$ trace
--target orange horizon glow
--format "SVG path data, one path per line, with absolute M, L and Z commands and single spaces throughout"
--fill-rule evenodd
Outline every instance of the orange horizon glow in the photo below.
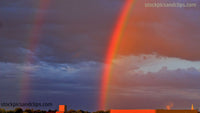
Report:
M 110 113 L 156 113 L 156 110 L 148 109 L 144 109 L 146 110 L 110 110 Z
M 110 40 L 109 45 L 106 56 L 105 61 L 105 65 L 103 70 L 101 83 L 100 102 L 99 109 L 104 110 L 105 110 L 106 100 L 108 91 L 109 79 L 112 67 L 112 61 L 115 56 L 120 39 L 123 34 L 129 14 L 131 10 L 133 4 L 135 0 L 126 0 L 126 1 L 123 7 L 118 19 L 115 27 L 111 37 Z
M 164 110 L 160 109 L 162 110 L 156 109 L 137 109 L 133 110 L 135 109 L 131 110 L 132 109 L 129 110 L 122 109 L 118 110 L 110 110 L 110 113 L 198 113 L 198 111 L 196 110 Z

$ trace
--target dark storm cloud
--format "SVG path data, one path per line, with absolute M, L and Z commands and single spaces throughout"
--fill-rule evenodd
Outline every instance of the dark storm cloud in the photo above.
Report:
M 123 1 L 108 1 L 104 0 L 98 1 L 89 0 L 79 1 L 80 0 L 66 1 L 62 0 L 58 1 L 48 1 L 47 4 L 49 4 L 46 9 L 42 6 L 40 1 L 27 1 L 24 0 L 16 2 L 2 1 L 0 8 L 0 18 L 3 22 L 4 25 L 0 32 L 0 35 L 2 42 L 5 45 L 0 52 L 5 56 L 9 56 L 13 55 L 18 57 L 16 59 L 8 57 L 9 58 L 0 58 L 1 61 L 20 62 L 23 58 L 24 54 L 16 54 L 15 51 L 20 48 L 30 49 L 31 38 L 37 38 L 39 43 L 37 43 L 36 47 L 36 51 L 33 51 L 37 57 L 41 60 L 49 62 L 72 62 L 92 60 L 102 60 L 105 52 L 110 34 L 119 10 Z M 8 44 L 13 41 L 16 41 L 20 43 Z M 6 52 L 10 50 L 14 53 Z M 37 20 L 42 21 L 38 23 Z
M 37 38 L 39 42 L 34 44 L 35 51 L 31 51 L 34 56 L 34 59 L 48 62 L 76 62 L 92 60 L 102 61 L 105 55 L 110 36 L 114 27 L 119 12 L 123 5 L 124 1 L 122 0 L 86 0 L 82 1 L 78 0 L 68 1 L 61 0 L 57 1 L 50 0 L 43 3 L 39 0 L 29 1 L 24 0 L 12 2 L 3 0 L 0 6 L 0 19 L 3 26 L 1 27 L 0 34 L 1 42 L 4 46 L 1 48 L 0 53 L 4 55 L 0 57 L 0 61 L 11 62 L 22 62 L 26 53 L 20 53 L 20 48 L 29 51 L 32 39 Z M 131 48 L 128 54 L 137 54 L 157 52 L 159 54 L 167 56 L 179 57 L 192 60 L 199 60 L 199 53 L 195 51 L 199 46 L 199 35 L 198 31 L 199 27 L 198 20 L 199 16 L 198 9 L 157 9 L 152 8 L 150 9 L 143 7 L 145 1 L 137 1 L 130 21 L 127 32 L 131 32 L 131 37 L 124 37 L 129 43 L 130 41 Z M 119 49 L 121 50 L 120 54 L 127 54 L 127 49 Z M 137 44 L 133 43 L 137 41 Z M 125 45 L 129 45 L 126 42 Z M 10 56 L 15 56 L 15 58 Z
M 0 9 L 0 31 L 0 88 L 2 92 L 0 98 L 5 101 L 18 99 L 20 96 L 24 96 L 18 92 L 32 92 L 29 96 L 30 101 L 34 100 L 41 101 L 51 101 L 57 104 L 74 104 L 74 107 L 80 109 L 89 109 L 96 110 L 99 94 L 100 76 L 103 64 L 97 62 L 102 60 L 106 50 L 109 38 L 120 10 L 123 4 L 124 0 L 62 0 L 56 1 L 50 0 L 46 10 L 40 4 L 40 0 L 23 0 L 13 1 L 1 0 Z M 115 72 L 113 77 L 114 81 L 111 85 L 111 100 L 109 104 L 113 108 L 119 106 L 125 108 L 134 106 L 139 108 L 144 107 L 149 108 L 149 102 L 152 103 L 150 107 L 154 108 L 169 100 L 173 100 L 179 104 L 185 106 L 181 101 L 186 100 L 196 103 L 199 98 L 199 70 L 195 67 L 184 69 L 170 70 L 163 68 L 157 72 L 127 74 L 126 72 L 131 72 L 139 68 L 139 66 L 135 67 L 128 62 L 123 68 L 119 69 L 120 73 Z M 199 34 L 198 9 L 193 10 L 181 9 L 176 12 L 164 10 L 164 13 L 175 12 L 169 16 L 165 15 L 160 16 L 159 10 L 140 9 L 142 10 L 136 10 L 138 16 L 135 23 L 128 24 L 128 27 L 135 26 L 139 28 L 141 34 L 137 39 L 140 41 L 127 40 L 130 42 L 136 42 L 140 45 L 139 41 L 142 42 L 142 46 L 137 47 L 137 51 L 131 51 L 130 54 L 139 54 L 156 52 L 163 55 L 185 58 L 192 60 L 199 60 L 199 54 L 197 51 L 199 48 Z M 38 63 L 20 63 L 28 60 L 27 56 L 31 56 Z M 144 11 L 151 11 L 157 13 L 152 17 L 145 18 L 150 15 Z M 30 85 L 30 89 L 23 89 L 21 85 Z M 33 43 L 32 38 L 37 38 L 39 42 Z M 29 78 L 30 82 L 27 84 L 26 78 Z M 159 42 L 170 42 L 163 44 Z M 132 70 L 123 69 L 127 67 Z M 156 33 L 153 36 L 150 32 Z M 144 34 L 148 35 L 148 38 L 144 36 Z M 172 35 L 178 31 L 178 34 Z M 33 47 L 35 50 L 29 49 Z M 164 98 L 156 98 L 159 96 Z M 136 101 L 139 103 L 132 103 Z M 131 28 L 130 32 L 133 32 Z
M 100 75 L 102 67 L 102 63 L 92 62 L 84 62 L 77 64 L 57 64 L 53 65 L 45 63 L 35 64 L 24 64 L 4 63 L 0 63 L 1 70 L 0 75 L 5 75 L 0 77 L 0 89 L 4 91 L 1 95 L 0 99 L 4 101 L 12 100 L 16 100 L 21 94 L 19 92 L 31 92 L 28 96 L 29 101 L 35 100 L 36 101 L 49 101 L 55 104 L 65 104 L 72 105 L 76 109 L 85 109 L 96 110 L 97 105 L 97 101 L 99 96 Z M 173 102 L 176 107 L 188 107 L 187 105 L 193 102 L 193 104 L 197 104 L 200 98 L 199 85 L 199 76 L 200 72 L 195 68 L 193 67 L 186 69 L 169 70 L 164 66 L 160 71 L 156 72 L 144 73 L 134 73 L 130 74 L 126 72 L 135 70 L 130 68 L 124 69 L 124 73 L 119 73 L 114 70 L 112 78 L 110 80 L 110 87 L 108 101 L 109 108 L 118 108 L 116 109 L 124 108 L 122 109 L 129 108 L 149 108 L 153 109 L 158 108 L 164 108 L 169 102 Z M 28 77 L 29 79 L 29 83 L 23 83 L 19 82 Z M 27 85 L 30 87 L 27 89 L 23 89 L 22 85 Z M 185 101 L 185 104 L 184 104 L 180 101 Z M 57 108 L 57 105 L 51 108 Z
M 2 71 L 0 71 L 0 75 L 1 80 L 12 78 L 9 80 L 16 79 L 22 79 L 22 80 L 28 77 L 30 79 L 30 83 L 33 89 L 36 90 L 40 91 L 44 90 L 57 91 L 64 91 L 66 88 L 66 91 L 73 92 L 72 90 L 74 90 L 80 92 L 84 90 L 87 91 L 85 90 L 97 91 L 98 89 L 100 74 L 102 64 L 95 62 L 82 62 L 84 63 L 74 64 L 64 64 L 60 65 L 60 64 L 52 66 L 51 64 L 42 63 L 38 64 L 24 64 L 4 63 L 0 63 L 0 68 L 1 66 Z
M 0 77 L 0 88 L 2 92 L 0 97 L 1 101 L 20 101 L 19 99 L 20 95 L 25 96 L 23 92 L 30 92 L 26 100 L 30 102 L 35 101 L 40 101 L 38 102 L 45 101 L 51 102 L 55 105 L 50 109 L 57 108 L 58 104 L 67 104 L 71 107 L 75 107 L 75 109 L 83 109 L 88 110 L 88 109 L 92 110 L 96 109 L 97 105 L 96 99 L 98 98 L 99 84 L 100 73 L 102 64 L 95 62 L 84 62 L 77 64 L 57 64 L 53 65 L 44 63 L 38 64 L 24 64 L 4 63 L 0 63 L 0 69 L 1 67 L 0 75 L 5 75 Z M 28 79 L 29 81 L 28 83 L 20 82 Z M 25 90 L 24 86 L 28 86 Z

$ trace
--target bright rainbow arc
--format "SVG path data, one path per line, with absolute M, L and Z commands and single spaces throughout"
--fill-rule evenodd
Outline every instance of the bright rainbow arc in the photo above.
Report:
M 100 100 L 99 109 L 101 110 L 105 110 L 106 108 L 106 103 L 107 97 L 109 86 L 109 80 L 111 76 L 112 66 L 112 61 L 114 58 L 116 54 L 117 50 L 117 48 L 123 35 L 127 22 L 134 4 L 136 0 L 126 0 L 121 12 L 118 19 L 115 27 L 110 39 L 109 45 L 106 56 L 105 61 L 105 65 L 103 70 L 102 77 L 101 81 L 102 81 L 100 89 Z
M 28 41 L 27 49 L 31 51 L 34 54 L 31 54 L 27 53 L 25 57 L 24 63 L 27 64 L 25 63 L 30 63 L 30 64 L 34 63 L 34 58 L 32 57 L 36 54 L 35 53 L 36 50 L 40 39 L 39 36 L 41 33 L 41 29 L 44 22 L 44 18 L 45 16 L 44 11 L 43 13 L 41 12 L 36 12 L 32 30 L 30 32 L 30 37 Z M 28 96 L 30 96 L 30 87 L 31 89 L 30 85 L 31 83 L 30 78 L 29 76 L 31 72 L 27 71 L 25 71 L 24 73 L 23 71 L 22 77 L 20 90 L 20 101 L 24 102 L 25 101 L 27 100 Z M 38 9 L 43 11 L 46 10 L 48 7 L 50 2 L 48 1 L 50 0 L 41 0 L 38 4 Z

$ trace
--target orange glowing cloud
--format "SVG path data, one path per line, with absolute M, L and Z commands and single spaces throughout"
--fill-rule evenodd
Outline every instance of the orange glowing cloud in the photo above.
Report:
M 124 34 L 122 39 L 121 40 L 118 52 L 119 55 L 142 54 L 146 54 L 157 53 L 164 56 L 175 57 L 179 57 L 184 59 L 195 60 L 199 60 L 200 56 L 200 53 L 195 51 L 199 46 L 196 42 L 199 42 L 200 40 L 198 37 L 199 33 L 198 34 L 199 25 L 196 25 L 197 21 L 195 21 L 191 18 L 198 18 L 195 14 L 195 9 L 193 14 L 190 14 L 192 17 L 188 18 L 189 12 L 190 11 L 185 9 L 171 8 L 145 8 L 144 6 L 145 0 L 138 0 L 133 10 L 129 20 Z M 186 28 L 184 24 L 188 24 Z M 189 9 L 192 10 L 194 9 Z

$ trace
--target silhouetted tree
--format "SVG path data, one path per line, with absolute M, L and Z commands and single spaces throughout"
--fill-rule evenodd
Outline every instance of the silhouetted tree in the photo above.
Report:
M 35 113 L 41 113 L 41 111 L 40 110 L 36 110 L 36 111 L 33 112 Z
M 0 113 L 6 113 L 5 109 L 1 109 L 0 107 Z
M 97 111 L 92 113 L 110 113 L 110 110 L 105 111 L 101 110 Z
M 78 110 L 75 112 L 80 113 L 84 113 L 84 111 L 82 110 Z
M 85 113 L 89 113 L 91 112 L 85 111 L 83 112 Z
M 71 109 L 68 111 L 66 112 L 68 113 L 77 113 L 75 110 Z
M 98 110 L 100 111 L 92 112 L 95 113 L 106 113 L 102 110 Z
M 16 113 L 12 110 L 8 110 L 8 111 L 5 112 L 7 113 Z
M 23 112 L 22 108 L 15 108 L 14 112 L 17 113 L 23 113 Z
M 24 112 L 28 113 L 32 113 L 32 110 L 30 109 L 25 109 Z
M 106 110 L 108 111 L 105 111 L 105 113 L 110 113 L 110 110 Z

